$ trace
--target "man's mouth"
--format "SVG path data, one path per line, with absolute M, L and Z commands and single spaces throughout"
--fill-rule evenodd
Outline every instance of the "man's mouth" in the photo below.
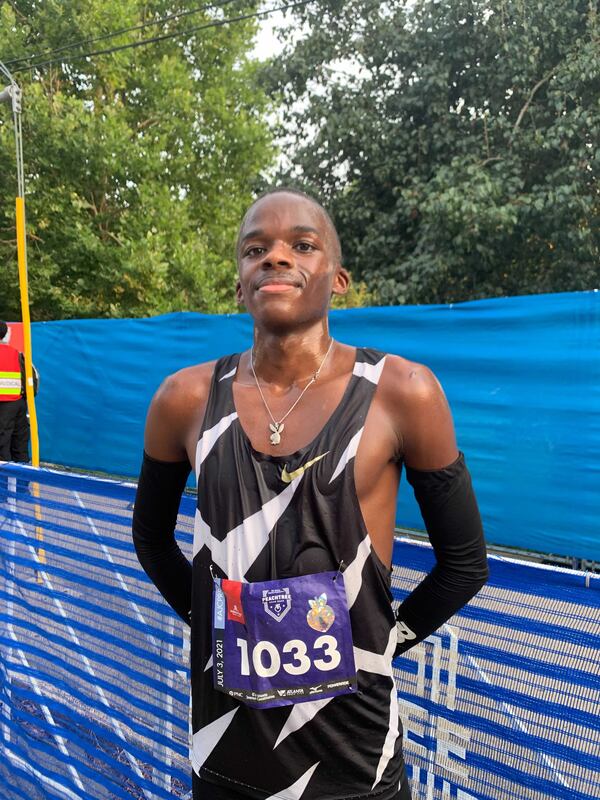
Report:
M 272 283 L 270 284 L 264 284 L 259 287 L 258 291 L 262 292 L 271 293 L 281 293 L 290 291 L 297 287 L 291 284 L 277 283 Z
M 287 280 L 279 280 L 275 279 L 271 280 L 265 280 L 257 287 L 257 291 L 264 293 L 281 293 L 288 292 L 294 289 L 298 288 L 298 284 Z

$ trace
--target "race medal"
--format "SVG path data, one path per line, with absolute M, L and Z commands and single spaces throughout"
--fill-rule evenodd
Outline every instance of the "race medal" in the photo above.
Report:
M 272 581 L 252 583 L 215 579 L 213 591 L 213 687 L 255 708 L 267 708 L 356 692 L 356 674 L 350 621 L 343 576 L 339 571 L 316 574 Z

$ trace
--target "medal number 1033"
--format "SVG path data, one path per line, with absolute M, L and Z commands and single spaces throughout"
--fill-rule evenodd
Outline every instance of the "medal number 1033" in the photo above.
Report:
M 301 675 L 307 673 L 313 666 L 322 671 L 329 671 L 335 669 L 341 661 L 341 655 L 337 648 L 337 640 L 331 635 L 321 635 L 314 641 L 313 650 L 322 651 L 322 657 L 312 660 L 307 651 L 306 643 L 298 639 L 289 640 L 282 646 L 282 653 L 292 655 L 292 662 L 282 662 L 282 657 L 276 645 L 266 640 L 257 642 L 252 649 L 251 660 L 255 672 L 259 677 L 270 678 L 278 674 L 281 668 L 290 675 Z M 248 648 L 248 641 L 238 638 L 236 643 L 241 652 L 241 675 L 250 676 L 250 664 Z

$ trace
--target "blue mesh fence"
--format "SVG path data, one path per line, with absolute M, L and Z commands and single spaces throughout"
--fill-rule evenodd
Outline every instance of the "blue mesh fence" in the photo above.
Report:
M 600 576 L 492 557 L 490 582 L 466 607 L 433 635 L 397 660 L 395 669 L 404 731 L 404 746 L 415 799 L 454 798 L 461 800 L 580 800 L 600 797 Z M 431 548 L 397 541 L 394 553 L 393 591 L 396 598 L 402 599 L 433 565 Z
M 0 593 L 2 600 L 0 651 L 3 756 L 0 760 L 0 796 L 6 800 L 56 798 L 168 798 L 189 793 L 188 740 L 188 674 L 183 653 L 182 627 L 141 571 L 132 547 L 130 525 L 134 486 L 12 466 L 0 469 L 0 510 L 1 516 Z M 184 499 L 179 527 L 182 546 L 191 551 L 193 503 Z M 38 480 L 26 487 L 31 475 Z
M 182 623 L 166 606 L 139 566 L 129 536 L 134 485 L 12 465 L 0 466 L 0 796 L 5 800 L 97 800 L 187 797 L 190 791 L 187 651 Z M 409 774 L 412 778 L 414 799 L 427 800 L 452 797 L 458 800 L 523 800 L 600 798 L 600 676 L 597 663 L 600 641 L 600 580 L 592 575 L 493 558 L 491 581 L 473 601 L 438 632 L 397 660 L 395 665 Z M 393 591 L 399 601 L 432 565 L 431 548 L 400 540 L 395 543 Z M 180 509 L 178 537 L 184 552 L 191 553 L 194 500 L 185 496 Z

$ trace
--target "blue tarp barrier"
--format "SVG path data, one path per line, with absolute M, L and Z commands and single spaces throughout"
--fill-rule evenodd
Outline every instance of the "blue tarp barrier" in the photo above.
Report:
M 137 562 L 129 529 L 135 486 L 14 465 L 0 466 L 0 797 L 4 800 L 162 800 L 189 797 L 190 782 L 188 713 L 189 656 L 183 624 L 164 602 Z M 600 576 L 492 557 L 490 581 L 471 602 L 438 631 L 394 661 L 406 762 L 415 800 L 589 800 L 600 797 L 600 678 L 597 667 L 600 644 Z M 393 555 L 392 593 L 398 603 L 434 564 L 430 546 L 396 540 Z M 177 539 L 188 558 L 192 549 L 194 501 L 184 496 L 177 526 Z
M 600 538 L 597 534 L 600 505 L 600 292 L 584 292 L 484 300 L 452 305 L 353 309 L 331 313 L 331 328 L 335 337 L 349 344 L 371 346 L 429 365 L 441 380 L 453 408 L 459 443 L 470 465 L 490 543 L 600 560 Z M 33 325 L 34 360 L 42 378 L 38 404 L 42 460 L 49 462 L 125 476 L 137 476 L 141 457 L 144 420 L 149 401 L 164 376 L 181 368 L 250 347 L 253 326 L 248 315 L 211 316 L 183 313 L 138 320 L 85 320 L 37 323 Z M 401 485 L 397 524 L 421 528 L 422 522 L 411 492 Z

